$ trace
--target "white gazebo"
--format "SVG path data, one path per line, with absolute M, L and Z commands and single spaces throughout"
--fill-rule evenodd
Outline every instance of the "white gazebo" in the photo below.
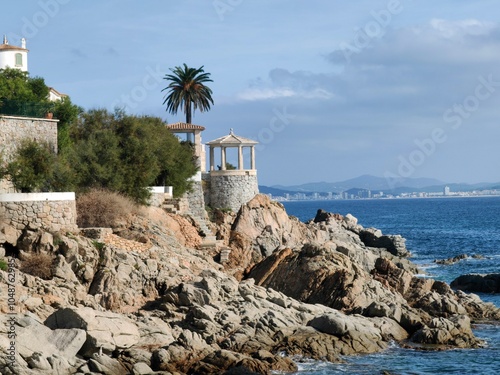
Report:
M 207 143 L 210 151 L 210 172 L 216 171 L 215 166 L 215 148 L 220 148 L 221 152 L 221 160 L 220 171 L 226 171 L 227 148 L 238 148 L 238 162 L 237 171 L 256 171 L 255 162 L 255 145 L 259 143 L 250 139 L 235 135 L 231 128 L 229 135 L 223 136 Z M 245 169 L 243 153 L 244 148 L 250 148 L 250 167 Z
M 212 208 L 228 208 L 235 212 L 239 210 L 241 206 L 251 200 L 259 192 L 258 188 L 257 173 L 255 162 L 255 146 L 259 142 L 233 134 L 233 128 L 228 135 L 221 137 L 207 143 L 210 151 L 210 171 L 204 175 L 206 194 L 205 202 L 209 204 Z M 237 148 L 238 154 L 238 161 L 236 169 L 227 169 L 227 148 Z M 216 170 L 215 165 L 215 149 L 220 148 L 220 165 Z M 250 149 L 250 165 L 245 165 L 244 152 L 245 148 Z

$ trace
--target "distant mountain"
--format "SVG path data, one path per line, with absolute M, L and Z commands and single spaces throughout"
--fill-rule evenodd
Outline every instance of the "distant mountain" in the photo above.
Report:
M 294 194 L 302 192 L 303 191 L 295 191 L 284 189 L 280 189 L 278 188 L 259 185 L 259 192 L 263 194 L 271 194 L 274 196 L 285 196 L 283 195 L 287 193 L 290 194 Z
M 259 187 L 261 192 L 265 193 L 269 193 L 276 196 L 282 196 L 286 193 L 292 194 L 299 193 L 311 193 L 315 192 L 320 193 L 332 192 L 337 194 L 348 191 L 352 189 L 361 190 L 369 190 L 373 193 L 382 192 L 396 195 L 404 193 L 421 192 L 442 192 L 445 186 L 449 187 L 451 192 L 493 189 L 500 189 L 500 183 L 478 183 L 474 184 L 460 183 L 446 183 L 436 179 L 428 178 L 407 178 L 389 179 L 368 175 L 363 175 L 355 178 L 343 181 L 330 183 L 328 182 L 317 182 L 291 186 L 275 185 L 271 187 L 263 186 Z
M 403 188 L 418 189 L 429 186 L 436 185 L 444 186 L 445 183 L 436 179 L 426 178 L 400 178 L 396 180 L 388 180 L 383 177 L 379 177 L 368 175 L 363 175 L 355 178 L 343 181 L 331 183 L 325 182 L 308 183 L 300 185 L 288 186 L 276 185 L 272 187 L 274 188 L 282 190 L 289 190 L 303 192 L 332 192 L 339 193 L 352 188 L 365 189 L 376 191 L 381 191 L 388 192 L 397 188 Z

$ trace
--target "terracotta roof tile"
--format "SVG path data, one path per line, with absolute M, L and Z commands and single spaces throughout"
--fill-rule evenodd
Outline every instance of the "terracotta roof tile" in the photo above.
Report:
M 7 44 L 1 44 L 0 46 L 0 50 L 12 50 L 27 51 L 27 49 L 11 45 Z
M 198 125 L 190 124 L 182 122 L 178 122 L 173 124 L 168 124 L 167 127 L 168 128 L 171 130 L 198 130 L 202 131 L 205 130 L 205 127 Z

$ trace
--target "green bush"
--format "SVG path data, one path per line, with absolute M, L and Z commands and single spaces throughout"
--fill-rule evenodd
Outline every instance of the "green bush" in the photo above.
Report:
M 52 179 L 53 168 L 56 163 L 56 156 L 51 150 L 50 146 L 46 143 L 42 143 L 32 140 L 26 139 L 21 142 L 14 155 L 12 161 L 7 164 L 6 173 L 11 181 L 16 190 L 26 193 L 37 191 L 49 191 L 49 184 Z

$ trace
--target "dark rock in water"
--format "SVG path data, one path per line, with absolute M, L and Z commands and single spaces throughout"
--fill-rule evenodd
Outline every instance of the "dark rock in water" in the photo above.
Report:
M 460 255 L 446 259 L 439 260 L 435 260 L 434 263 L 444 265 L 449 265 L 454 264 L 462 260 L 469 258 L 470 257 L 466 254 L 462 254 Z
M 460 276 L 454 280 L 450 284 L 452 288 L 468 292 L 485 293 L 500 293 L 500 274 L 469 274 Z

